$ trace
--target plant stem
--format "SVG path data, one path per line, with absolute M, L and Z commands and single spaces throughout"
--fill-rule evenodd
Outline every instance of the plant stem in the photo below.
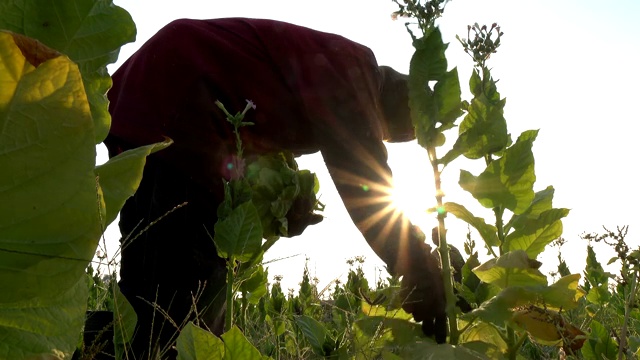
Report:
M 503 219 L 502 218 L 504 213 L 504 209 L 501 207 L 496 207 L 493 209 L 495 214 L 496 222 L 497 234 L 499 242 L 499 254 L 502 255 L 504 254 L 504 249 L 503 247 L 505 238 L 504 229 Z
M 508 336 L 507 337 L 508 351 L 507 358 L 510 360 L 515 360 L 517 357 L 517 349 L 515 337 L 515 332 L 513 328 L 507 325 L 507 332 Z
M 436 193 L 436 197 L 438 213 L 438 223 L 439 241 L 438 250 L 441 258 L 442 276 L 444 287 L 446 303 L 446 310 L 449 323 L 449 343 L 455 345 L 457 344 L 459 337 L 459 332 L 457 327 L 456 306 L 456 296 L 454 292 L 453 281 L 449 252 L 449 247 L 446 238 L 446 229 L 444 221 L 446 214 L 444 210 L 443 201 L 444 193 L 441 188 L 441 173 L 437 163 L 437 159 L 435 151 L 435 147 L 429 147 L 428 152 L 433 171 Z
M 518 352 L 519 350 L 522 346 L 527 337 L 528 336 L 526 332 L 521 335 L 513 345 L 510 345 L 508 358 L 511 360 L 516 360 L 518 357 Z M 515 340 L 515 332 L 512 327 L 508 327 L 509 334 L 511 339 Z
M 246 329 L 247 323 L 247 311 L 248 307 L 247 292 L 243 290 L 242 294 L 241 303 L 241 320 L 240 318 L 241 324 L 241 329 Z
M 227 264 L 227 278 L 226 299 L 226 303 L 225 326 L 225 331 L 229 331 L 233 324 L 233 295 L 234 273 L 234 267 L 235 261 L 233 256 L 228 259 Z
M 618 349 L 618 360 L 623 360 L 624 350 L 627 346 L 627 332 L 630 314 L 631 309 L 631 305 L 635 302 L 635 297 L 637 282 L 638 271 L 636 269 L 633 273 L 631 280 L 631 288 L 628 297 L 625 302 L 625 313 L 623 325 L 620 334 L 620 341 Z

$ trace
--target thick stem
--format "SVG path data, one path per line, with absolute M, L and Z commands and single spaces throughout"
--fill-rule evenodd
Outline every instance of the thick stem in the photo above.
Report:
M 446 304 L 446 310 L 449 323 L 449 340 L 450 344 L 457 344 L 459 336 L 459 332 L 457 327 L 456 304 L 457 300 L 454 291 L 452 272 L 448 244 L 446 238 L 446 229 L 444 221 L 446 213 L 443 209 L 443 201 L 444 193 L 441 188 L 441 173 L 438 167 L 436 154 L 435 153 L 435 148 L 429 148 L 428 152 L 433 171 L 436 193 L 436 197 L 438 213 L 438 223 L 439 241 L 438 250 L 441 258 L 442 272 L 442 277 L 444 285 Z
M 527 337 L 527 333 L 523 333 L 516 341 L 516 334 L 513 328 L 509 326 L 507 327 L 508 335 L 508 351 L 507 358 L 510 360 L 517 360 L 519 351 Z
M 233 294 L 234 272 L 234 268 L 235 260 L 231 256 L 227 262 L 227 277 L 226 300 L 225 328 L 225 331 L 229 331 L 233 324 Z
M 509 326 L 507 326 L 507 338 L 508 352 L 507 356 L 509 360 L 516 360 L 517 356 L 516 342 L 515 337 L 515 333 L 514 329 Z

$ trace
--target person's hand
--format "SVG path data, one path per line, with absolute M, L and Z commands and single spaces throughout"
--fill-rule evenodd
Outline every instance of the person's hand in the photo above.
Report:
M 404 300 L 402 307 L 406 312 L 412 314 L 416 322 L 422 321 L 422 330 L 426 336 L 435 336 L 436 343 L 442 343 L 446 342 L 447 330 L 446 302 L 441 271 L 438 266 L 438 260 L 431 252 L 431 247 L 423 242 L 415 242 L 410 246 L 418 248 L 408 252 L 408 258 L 403 267 L 401 287 L 401 295 Z
M 299 236 L 308 226 L 317 224 L 323 220 L 323 216 L 314 213 L 315 199 L 301 197 L 297 197 L 294 201 L 286 216 L 288 225 L 288 230 L 287 237 Z

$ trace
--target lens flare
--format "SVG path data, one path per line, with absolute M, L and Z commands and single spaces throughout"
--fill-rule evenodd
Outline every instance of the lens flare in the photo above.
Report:
M 410 234 L 412 230 L 412 224 L 424 229 L 429 229 L 433 226 L 428 224 L 433 221 L 426 212 L 425 206 L 426 202 L 416 197 L 413 189 L 406 187 L 394 187 L 389 170 L 377 165 L 377 161 L 371 161 L 367 170 L 368 176 L 364 177 L 354 174 L 355 170 L 347 171 L 334 168 L 330 169 L 333 179 L 338 179 L 342 189 L 341 195 L 354 222 L 365 237 L 371 247 L 387 264 L 392 263 L 397 266 L 408 262 L 406 258 L 415 247 L 409 245 Z M 356 173 L 361 174 L 363 169 L 361 167 Z M 379 179 L 373 183 L 372 178 Z

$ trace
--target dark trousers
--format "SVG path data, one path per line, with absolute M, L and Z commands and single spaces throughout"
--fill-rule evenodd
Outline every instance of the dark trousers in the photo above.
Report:
M 197 308 L 199 317 L 216 333 L 220 334 L 223 328 L 226 275 L 225 261 L 218 257 L 212 238 L 215 223 L 217 219 L 216 212 L 222 190 L 222 180 L 212 180 L 211 186 L 204 186 L 191 180 L 188 174 L 184 174 L 161 159 L 151 155 L 147 160 L 142 181 L 136 194 L 127 201 L 120 214 L 120 222 L 122 253 L 120 275 L 120 289 L 136 311 L 138 319 L 131 350 L 135 358 L 142 359 L 155 358 L 162 353 L 162 358 L 172 358 L 176 353 L 167 350 L 176 339 L 179 329 L 187 321 L 196 317 L 192 310 Z

